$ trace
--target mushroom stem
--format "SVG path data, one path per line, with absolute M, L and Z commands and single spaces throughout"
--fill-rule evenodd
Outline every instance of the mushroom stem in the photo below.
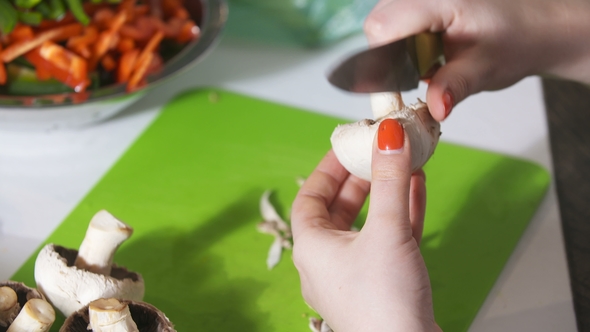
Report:
M 116 218 L 104 209 L 95 214 L 90 223 L 74 264 L 78 268 L 86 270 L 95 273 L 110 276 L 114 254 L 120 244 L 130 237 L 133 231 L 131 227 Z
M 31 331 L 40 332 L 45 332 L 49 330 L 55 320 L 55 312 L 52 306 L 46 301 L 42 299 L 35 298 L 27 301 L 18 315 L 7 329 L 7 332 L 27 332 Z
M 405 105 L 402 99 L 401 93 L 397 92 L 384 92 L 382 93 L 374 93 L 370 95 L 370 101 L 374 120 L 378 120 L 386 116 L 390 113 L 394 111 L 398 111 L 403 109 Z
M 20 307 L 17 294 L 12 288 L 7 286 L 2 286 L 4 287 L 0 287 L 0 326 L 6 327 L 10 325 L 18 314 Z
M 132 317 L 127 304 L 119 302 L 117 299 L 111 298 L 107 299 L 99 299 L 94 301 L 89 304 L 89 317 L 90 321 L 89 328 L 94 332 L 139 332 L 137 326 Z

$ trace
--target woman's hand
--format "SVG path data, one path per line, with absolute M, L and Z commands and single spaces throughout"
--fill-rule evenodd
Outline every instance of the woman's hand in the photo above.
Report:
M 430 81 L 427 93 L 427 102 L 434 118 L 440 121 L 447 117 L 453 106 L 470 95 L 485 90 L 495 90 L 507 87 L 527 76 L 541 74 L 555 76 L 590 83 L 590 2 L 585 0 L 444 0 L 381 0 L 369 15 L 365 23 L 365 32 L 370 43 L 375 46 L 426 31 L 443 32 L 443 37 L 447 64 L 440 69 Z
M 373 155 L 372 184 L 349 174 L 340 164 L 331 150 L 303 185 L 294 201 L 291 219 L 294 238 L 293 258 L 300 275 L 303 296 L 307 303 L 318 312 L 335 331 L 436 331 L 437 327 L 434 321 L 431 289 L 427 271 L 419 249 L 425 211 L 426 192 L 424 172 L 420 171 L 412 175 L 410 169 L 410 147 L 400 125 L 394 120 L 384 120 L 379 128 Z M 366 222 L 360 232 L 353 232 L 350 228 L 370 192 L 371 197 Z

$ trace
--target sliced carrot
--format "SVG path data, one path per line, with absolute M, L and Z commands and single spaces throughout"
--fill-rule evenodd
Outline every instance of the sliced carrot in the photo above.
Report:
M 188 19 L 183 25 L 179 33 L 176 37 L 175 40 L 180 43 L 187 43 L 198 38 L 200 34 L 200 30 L 198 26 L 192 21 Z
M 79 36 L 75 36 L 69 39 L 66 45 L 68 48 L 73 49 L 77 48 L 94 43 L 95 43 L 98 37 L 98 27 L 91 25 L 84 27 L 84 33 Z
M 147 15 L 150 11 L 150 6 L 145 4 L 136 4 L 134 8 L 135 16 L 143 16 Z
M 187 10 L 183 7 L 179 7 L 181 8 L 176 9 L 175 14 L 174 12 L 173 16 L 181 19 L 186 20 L 190 19 L 190 15 Z
M 109 31 L 117 32 L 125 23 L 127 19 L 127 13 L 124 11 L 119 11 L 113 18 L 109 23 Z
M 146 60 L 144 59 L 148 57 L 153 57 L 152 53 L 156 51 L 160 43 L 164 36 L 164 33 L 161 31 L 157 31 L 149 41 L 141 52 L 138 59 L 138 65 L 140 65 Z
M 94 70 L 99 62 L 102 58 L 108 51 L 116 46 L 120 38 L 118 32 L 121 28 L 125 22 L 127 14 L 123 11 L 121 11 L 112 19 L 110 25 L 109 30 L 101 32 L 95 45 L 94 52 L 90 59 L 89 68 L 92 72 Z
M 2 85 L 6 84 L 7 80 L 7 76 L 6 69 L 3 62 L 2 64 L 0 61 L 0 85 Z M 0 51 L 2 51 L 2 45 L 0 42 Z
M 185 21 L 179 18 L 173 17 L 172 17 L 165 23 L 162 22 L 163 25 L 162 28 L 165 34 L 165 38 L 175 39 L 180 33 L 182 29 L 184 22 Z
M 125 24 L 126 25 L 122 26 L 119 32 L 120 33 L 122 37 L 131 39 L 137 42 L 142 42 L 147 40 L 150 38 L 150 34 L 140 30 L 135 25 Z
M 139 53 L 139 49 L 134 49 L 123 53 L 119 61 L 117 72 L 117 82 L 122 83 L 128 81 L 131 76 L 133 70 L 135 66 Z
M 161 0 L 161 6 L 165 16 L 168 17 L 173 17 L 177 11 L 178 9 L 183 7 L 182 2 L 179 0 Z
M 161 19 L 163 16 L 163 10 L 161 2 L 161 0 L 149 0 L 151 16 Z
M 102 59 L 101 62 L 102 68 L 109 72 L 114 70 L 117 66 L 117 64 L 115 60 L 110 54 L 106 54 Z
M 153 53 L 148 53 L 144 58 L 138 58 L 135 68 L 128 82 L 127 87 L 127 91 L 132 91 L 139 87 L 141 82 L 145 79 L 147 71 L 152 61 Z
M 134 20 L 135 18 L 135 14 L 136 14 L 134 9 L 135 5 L 135 1 L 133 0 L 122 0 L 119 5 L 118 7 L 118 11 L 125 11 L 126 13 L 126 21 L 130 22 Z
M 12 43 L 19 41 L 28 40 L 33 39 L 35 35 L 33 30 L 30 26 L 26 25 L 18 24 L 8 36 Z
M 0 53 L 0 60 L 7 63 L 39 46 L 48 41 L 63 41 L 73 36 L 78 35 L 82 32 L 83 27 L 79 22 L 67 25 L 48 30 L 39 34 L 31 40 L 26 40 L 13 43 Z
M 124 53 L 128 51 L 133 50 L 135 47 L 135 41 L 131 38 L 126 37 L 122 37 L 119 41 L 116 48 L 120 53 Z
M 69 47 L 70 50 L 82 57 L 88 60 L 89 59 L 92 57 L 92 53 L 90 49 L 90 45 L 77 45 L 73 47 Z
M 99 27 L 103 29 L 108 29 L 109 27 L 109 23 L 113 18 L 115 15 L 114 11 L 110 8 L 101 8 L 94 13 L 92 21 L 95 24 Z

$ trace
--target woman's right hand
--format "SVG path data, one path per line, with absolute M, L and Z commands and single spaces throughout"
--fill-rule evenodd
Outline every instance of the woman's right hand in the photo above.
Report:
M 434 76 L 429 83 L 426 99 L 433 117 L 440 121 L 447 117 L 453 106 L 472 94 L 486 90 L 495 90 L 507 87 L 530 75 L 545 74 L 590 83 L 590 14 L 590 1 L 584 0 L 437 0 L 381 0 L 370 13 L 365 23 L 365 32 L 371 45 L 376 46 L 426 31 L 443 32 L 446 63 Z

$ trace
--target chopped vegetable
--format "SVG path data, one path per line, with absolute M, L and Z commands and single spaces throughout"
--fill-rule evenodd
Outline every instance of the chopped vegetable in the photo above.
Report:
M 35 11 L 18 11 L 18 17 L 20 22 L 26 24 L 36 26 L 40 25 L 43 19 L 43 14 L 42 16 L 41 12 Z
M 80 34 L 82 27 L 79 23 L 74 23 L 62 27 L 58 27 L 41 33 L 31 40 L 19 41 L 6 48 L 0 55 L 0 60 L 7 63 L 39 46 L 47 41 L 61 41 Z
M 54 91 L 71 91 L 80 92 L 109 84 L 120 83 L 126 84 L 129 92 L 147 84 L 148 76 L 161 70 L 165 61 L 178 52 L 183 45 L 199 38 L 200 30 L 184 7 L 184 0 L 0 0 L 0 93 L 22 94 L 24 88 L 30 88 L 32 94 Z M 7 73 L 7 65 L 30 67 L 33 78 L 29 75 L 25 81 L 18 75 Z M 57 81 L 64 86 L 58 89 L 53 86 Z
M 16 10 L 8 0 L 0 0 L 0 33 L 5 34 L 10 33 L 15 26 L 18 20 L 18 15 Z
M 74 17 L 81 23 L 84 25 L 88 25 L 90 21 L 90 19 L 84 10 L 83 6 L 82 5 L 81 0 L 65 0 Z
M 42 1 L 40 0 L 14 0 L 15 5 L 18 7 L 26 9 L 30 9 L 34 7 L 40 3 Z
M 55 78 L 74 89 L 74 91 L 79 92 L 84 91 L 90 83 L 86 62 L 83 58 L 52 42 L 48 41 L 41 46 L 26 54 L 26 58 L 38 68 L 41 67 L 48 71 Z

